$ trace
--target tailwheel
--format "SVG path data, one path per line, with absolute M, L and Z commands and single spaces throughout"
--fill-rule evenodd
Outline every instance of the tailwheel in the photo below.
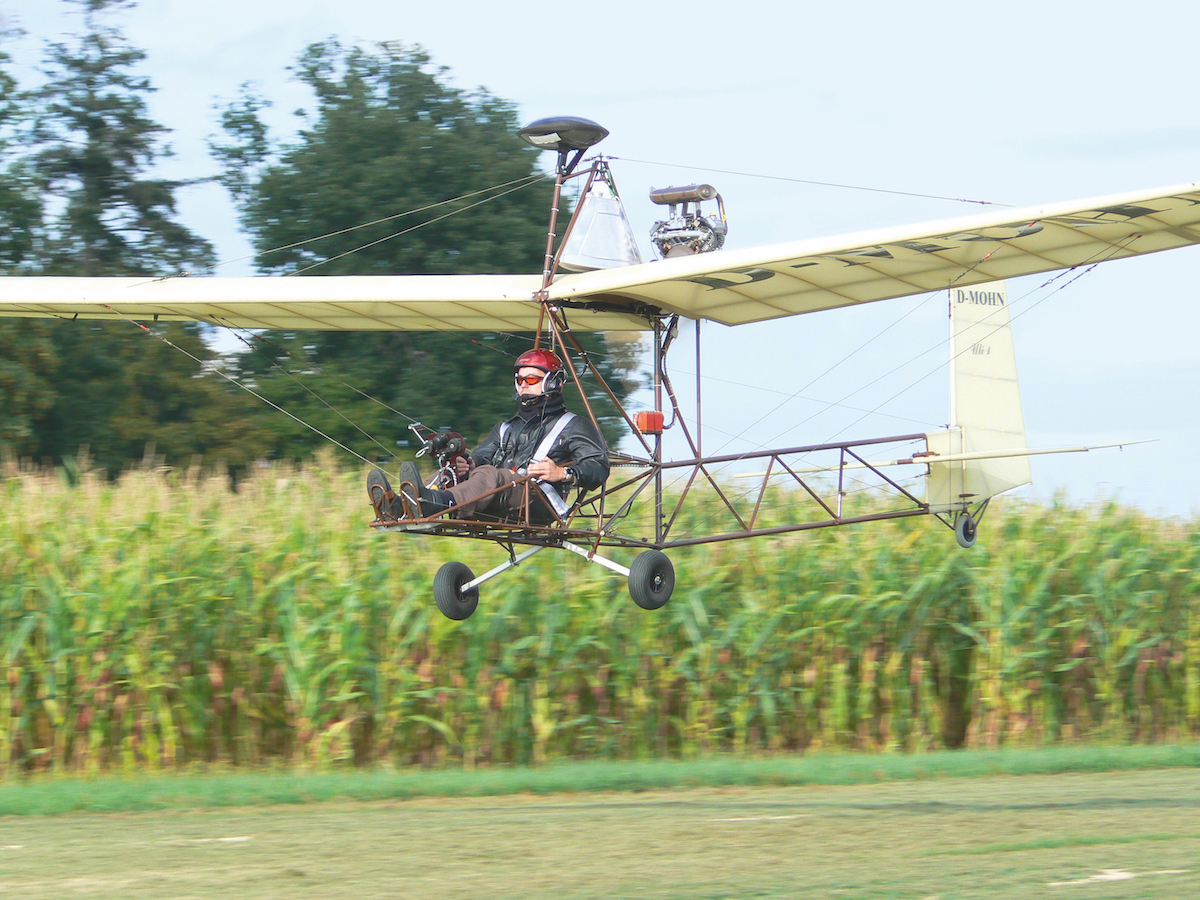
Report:
M 629 591 L 635 603 L 644 610 L 658 610 L 667 603 L 673 591 L 675 580 L 673 565 L 667 556 L 658 550 L 646 550 L 637 556 L 630 567 L 628 579 Z
M 975 545 L 977 534 L 977 523 L 970 513 L 964 511 L 955 518 L 954 531 L 957 542 L 961 548 L 969 549 Z
M 433 585 L 434 597 L 439 611 L 452 620 L 463 620 L 471 616 L 477 608 L 479 597 L 478 586 L 464 592 L 462 587 L 475 579 L 470 567 L 458 561 L 445 563 L 435 574 Z

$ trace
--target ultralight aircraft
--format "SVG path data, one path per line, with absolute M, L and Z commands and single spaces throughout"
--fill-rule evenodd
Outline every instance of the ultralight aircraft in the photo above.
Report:
M 526 474 L 517 479 L 525 498 L 523 513 L 504 520 L 455 518 L 455 508 L 423 517 L 418 506 L 402 518 L 378 518 L 369 525 L 378 531 L 484 539 L 503 547 L 508 558 L 479 577 L 460 561 L 444 564 L 433 581 L 436 604 L 451 619 L 465 619 L 477 608 L 480 585 L 547 547 L 565 549 L 623 575 L 636 605 L 654 610 L 669 601 L 675 581 L 670 548 L 885 519 L 934 514 L 952 529 L 960 546 L 971 547 L 990 498 L 1029 482 L 1031 454 L 1089 449 L 1080 447 L 1030 450 L 1026 444 L 1003 278 L 1078 267 L 1200 243 L 1200 185 L 1194 184 L 741 250 L 721 250 L 728 229 L 722 197 L 708 184 L 652 190 L 650 199 L 668 210 L 650 236 L 662 259 L 642 262 L 604 156 L 579 169 L 584 154 L 609 133 L 590 119 L 557 117 L 536 121 L 518 132 L 529 144 L 558 154 L 543 273 L 492 275 L 203 278 L 0 278 L 0 316 L 195 321 L 236 328 L 300 330 L 532 331 L 561 357 L 595 425 L 581 379 L 592 378 L 616 405 L 632 435 L 636 452 L 610 451 L 612 474 L 602 488 L 563 500 Z M 951 313 L 951 424 L 944 430 L 705 457 L 699 431 L 699 321 L 738 325 L 923 293 L 946 291 Z M 578 332 L 649 332 L 652 344 L 653 409 L 632 414 L 623 408 L 576 338 Z M 697 433 L 690 432 L 665 363 L 682 318 L 696 321 Z M 816 514 L 801 521 L 766 522 L 762 513 L 769 487 L 782 480 L 812 500 Z M 435 485 L 454 479 L 453 458 L 465 449 L 460 435 L 416 426 L 422 452 L 437 459 Z M 715 497 L 723 518 L 680 530 L 689 498 L 702 489 Z M 849 490 L 867 484 L 889 493 L 896 508 L 861 511 L 843 506 Z M 716 472 L 729 463 L 757 465 L 753 490 L 738 498 Z M 586 177 L 572 218 L 558 241 L 558 212 L 566 182 Z M 689 450 L 684 459 L 664 459 L 663 432 L 678 426 Z M 890 473 L 903 466 L 917 471 L 925 482 L 923 492 Z M 638 551 L 628 568 L 601 553 L 610 548 Z M 650 506 L 650 515 L 630 515 L 637 505 Z

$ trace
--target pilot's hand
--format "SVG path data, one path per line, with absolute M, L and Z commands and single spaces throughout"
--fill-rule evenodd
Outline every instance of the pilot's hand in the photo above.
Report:
M 561 466 L 548 459 L 530 462 L 526 469 L 527 474 L 547 482 L 560 482 L 568 479 L 566 468 Z
M 471 468 L 471 464 L 467 457 L 459 455 L 454 459 L 454 464 L 456 475 L 460 478 L 465 477 L 469 472 Z

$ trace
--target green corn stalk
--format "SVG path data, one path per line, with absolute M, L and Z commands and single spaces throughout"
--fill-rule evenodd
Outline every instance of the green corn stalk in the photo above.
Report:
M 595 756 L 622 758 L 795 751 L 823 745 L 910 752 L 955 742 L 990 746 L 1078 737 L 1155 739 L 1200 734 L 1200 620 L 1196 523 L 1169 526 L 1119 508 L 1092 511 L 1011 505 L 990 513 L 992 542 L 963 554 L 927 521 L 887 523 L 762 540 L 750 555 L 736 542 L 673 553 L 680 579 L 672 603 L 654 615 L 633 608 L 620 579 L 545 553 L 486 587 L 479 614 L 465 623 L 449 623 L 430 608 L 432 574 L 448 557 L 462 558 L 479 571 L 495 563 L 495 550 L 470 544 L 366 534 L 360 474 L 325 463 L 303 469 L 279 466 L 257 473 L 232 494 L 219 478 L 135 470 L 113 485 L 85 473 L 73 489 L 46 473 L 19 471 L 0 484 L 0 770 L 149 768 L 198 762 L 336 764 L 390 761 L 478 765 Z M 763 523 L 791 521 L 805 514 L 782 492 L 762 510 Z M 713 511 L 701 505 L 682 517 L 680 528 L 699 528 Z

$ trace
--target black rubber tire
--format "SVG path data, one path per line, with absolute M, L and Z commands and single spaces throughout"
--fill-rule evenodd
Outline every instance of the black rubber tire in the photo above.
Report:
M 977 536 L 977 525 L 969 513 L 959 513 L 955 520 L 954 529 L 956 540 L 960 547 L 968 549 L 975 545 Z
M 461 562 L 453 561 L 445 564 L 435 574 L 433 586 L 434 597 L 439 611 L 452 620 L 465 620 L 476 611 L 479 599 L 478 587 L 462 593 L 462 586 L 473 580 L 474 576 L 470 568 Z
M 645 550 L 634 559 L 628 578 L 629 591 L 634 601 L 640 608 L 648 610 L 657 610 L 666 604 L 670 598 L 675 584 L 674 568 L 669 558 L 659 550 Z

